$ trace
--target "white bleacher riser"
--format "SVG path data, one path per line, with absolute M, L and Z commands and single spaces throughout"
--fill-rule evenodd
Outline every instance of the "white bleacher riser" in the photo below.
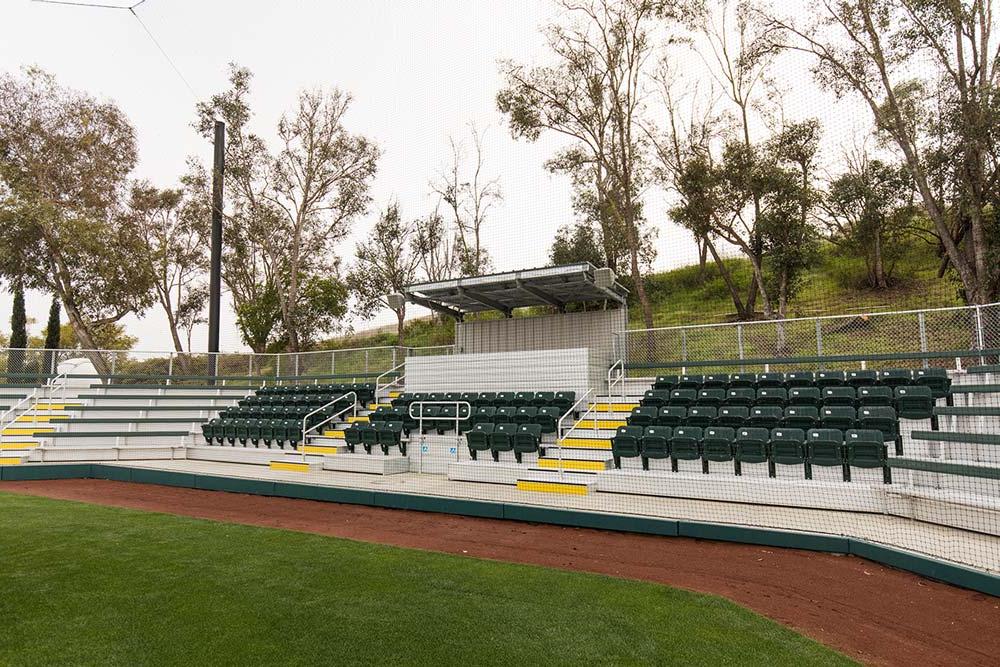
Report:
M 149 398 L 125 398 L 117 397 L 103 397 L 95 399 L 81 399 L 88 401 L 88 405 L 111 406 L 126 408 L 140 408 L 146 406 L 187 406 L 200 408 L 212 406 L 218 409 L 237 404 L 235 397 L 219 397 L 215 396 L 202 398 L 189 398 L 181 399 L 168 396 Z
M 405 473 L 409 471 L 410 465 L 408 458 L 400 455 L 398 449 L 390 449 L 388 455 L 384 455 L 380 449 L 374 449 L 371 455 L 366 454 L 362 451 L 354 454 L 349 453 L 323 457 L 323 469 L 325 470 L 371 474 L 388 475 Z
M 165 459 L 172 460 L 185 458 L 185 448 L 179 447 L 148 445 L 130 447 L 126 446 L 117 447 L 96 445 L 87 446 L 45 447 L 34 449 L 28 457 L 33 462 L 98 461 L 159 460 Z
M 589 483 L 596 482 L 597 475 L 573 471 L 564 471 L 561 477 L 557 470 L 543 470 L 535 469 L 533 465 L 502 461 L 498 463 L 488 460 L 453 462 L 447 468 L 448 479 L 454 481 L 461 481 L 511 485 L 515 485 L 518 480 L 531 479 L 541 481 L 554 481 L 562 479 L 568 481 L 581 481 Z
M 152 446 L 175 447 L 182 445 L 182 436 L 170 436 L 152 435 L 148 436 L 137 433 L 119 436 L 91 436 L 83 435 L 76 437 L 48 437 L 44 434 L 37 434 L 32 438 L 42 443 L 45 448 L 52 449 L 82 447 L 105 447 L 116 446 L 120 447 L 137 446 Z M 190 436 L 186 439 L 190 442 Z
M 145 431 L 182 431 L 186 430 L 191 433 L 198 433 L 200 438 L 202 420 L 192 419 L 191 421 L 181 422 L 141 422 L 137 421 L 129 422 L 101 423 L 77 422 L 70 421 L 53 423 L 59 432 L 70 433 L 83 433 L 116 431 L 141 433 Z
M 448 464 L 455 461 L 460 452 L 464 450 L 468 454 L 465 438 L 456 438 L 453 432 L 443 435 L 433 433 L 421 436 L 415 430 L 410 436 L 407 452 L 411 472 L 418 472 L 436 474 L 446 473 Z
M 917 489 L 947 490 L 966 493 L 983 498 L 1000 499 L 1000 480 L 979 478 L 918 471 L 901 470 L 897 469 L 894 473 L 894 484 L 898 477 L 900 482 L 910 484 Z M 944 460 L 952 463 L 977 465 L 977 462 L 965 460 Z
M 147 387 L 137 388 L 128 386 L 94 387 L 87 389 L 79 389 L 80 394 L 101 394 L 109 397 L 123 395 L 146 394 L 162 394 L 166 396 L 173 394 L 195 394 L 207 397 L 214 395 L 229 399 L 240 399 L 249 393 L 253 393 L 254 389 L 246 387 L 234 387 L 230 388 L 220 387 L 174 385 L 166 385 L 160 388 L 151 388 Z
M 89 410 L 85 408 L 63 413 L 71 420 L 85 418 L 109 419 L 124 418 L 155 418 L 159 417 L 178 418 L 189 418 L 193 421 L 201 423 L 216 416 L 221 408 L 213 407 L 202 410 L 193 409 L 167 410 L 146 410 L 134 407 L 125 407 L 119 410 Z
M 979 499 L 965 495 L 955 495 L 954 500 L 943 497 L 935 497 L 930 493 L 924 493 L 919 488 L 909 492 L 887 491 L 886 496 L 886 513 L 931 523 L 955 527 L 990 535 L 1000 535 L 1000 508 L 996 505 L 980 504 Z M 954 545 L 955 549 L 965 548 L 959 541 Z M 975 511 L 970 511 L 970 504 L 976 506 Z
M 202 439 L 198 444 L 187 448 L 187 459 L 192 460 L 199 460 L 225 462 L 265 465 L 286 455 L 295 455 L 296 451 L 287 447 L 283 450 L 275 447 L 269 449 L 265 447 L 256 448 L 251 446 L 245 447 L 238 445 L 234 447 L 230 446 L 206 445 Z

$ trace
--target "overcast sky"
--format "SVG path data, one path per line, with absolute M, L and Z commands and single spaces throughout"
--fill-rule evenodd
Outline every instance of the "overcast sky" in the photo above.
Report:
M 371 213 L 356 223 L 353 237 L 342 246 L 341 255 L 347 258 L 375 221 L 378 208 L 397 197 L 405 217 L 424 215 L 435 207 L 428 182 L 449 157 L 448 135 L 463 136 L 470 121 L 486 131 L 487 172 L 500 176 L 505 201 L 493 211 L 484 238 L 499 271 L 543 266 L 556 228 L 573 220 L 568 179 L 547 173 L 542 164 L 561 144 L 555 136 L 532 143 L 512 140 L 495 106 L 499 58 L 535 63 L 545 58 L 544 41 L 537 29 L 556 16 L 556 8 L 544 0 L 489 2 L 483 0 L 359 1 L 310 0 L 278 2 L 267 0 L 149 0 L 135 10 L 180 71 L 180 77 L 129 11 L 46 5 L 23 0 L 1 0 L 5 37 L 0 43 L 0 68 L 9 72 L 33 63 L 56 75 L 60 83 L 117 102 L 137 127 L 140 159 L 135 175 L 165 187 L 174 185 L 188 155 L 210 162 L 212 149 L 191 129 L 195 102 L 225 88 L 228 62 L 237 62 L 253 71 L 253 129 L 269 139 L 280 114 L 291 107 L 299 89 L 333 85 L 351 93 L 355 101 L 346 121 L 350 130 L 375 138 L 383 149 Z M 856 104 L 835 103 L 814 86 L 801 64 L 786 63 L 778 72 L 788 82 L 784 109 L 792 119 L 818 114 L 826 124 L 824 145 L 835 154 L 866 121 Z M 671 268 L 695 261 L 695 249 L 689 233 L 665 221 L 663 193 L 647 192 L 647 215 L 659 230 L 657 268 Z M 164 318 L 153 308 L 143 317 L 123 320 L 130 333 L 140 338 L 136 349 L 163 350 L 171 348 Z M 220 345 L 225 352 L 244 349 L 226 303 Z M 35 333 L 44 326 L 49 296 L 29 293 L 27 302 Z M 690 78 L 706 77 L 703 63 L 692 53 L 680 59 L 679 66 Z M 0 293 L 0 330 L 9 333 L 10 296 Z M 355 322 L 357 329 L 391 321 L 387 313 L 372 323 Z M 196 331 L 194 350 L 204 349 L 205 331 Z

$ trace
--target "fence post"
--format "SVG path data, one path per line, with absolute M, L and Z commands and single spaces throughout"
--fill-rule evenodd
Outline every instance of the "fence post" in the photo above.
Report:
M 368 373 L 369 369 L 369 351 L 366 347 L 365 352 L 365 363 L 364 370 L 366 374 Z
M 299 376 L 300 372 L 299 365 L 299 354 L 295 353 L 294 357 L 295 361 L 294 368 L 294 374 L 295 376 Z
M 682 361 L 687 361 L 688 349 L 687 336 L 686 329 L 682 329 L 681 332 Z
M 918 312 L 918 321 L 920 344 L 920 351 L 923 353 L 929 352 L 926 328 L 925 316 L 924 312 Z M 922 365 L 925 369 L 929 367 L 929 359 L 923 358 Z
M 977 340 L 978 348 L 980 352 L 985 348 L 985 342 L 982 318 L 981 306 L 977 305 L 975 308 L 977 335 Z M 985 365 L 985 357 L 981 352 L 980 357 L 980 365 Z
M 743 328 L 741 323 L 737 325 L 737 333 L 738 355 L 741 360 L 745 358 L 744 352 L 743 337 Z M 740 372 L 745 372 L 745 365 L 741 364 L 740 367 Z
M 822 328 L 821 321 L 818 317 L 815 322 L 817 354 L 818 358 L 823 356 L 823 349 Z M 821 365 L 820 368 L 826 368 Z
M 275 355 L 276 360 L 275 375 L 275 382 L 276 384 L 281 380 L 279 380 L 281 372 L 281 353 Z
M 166 384 L 170 386 L 173 371 L 174 359 L 174 353 L 170 352 L 168 359 L 168 368 Z

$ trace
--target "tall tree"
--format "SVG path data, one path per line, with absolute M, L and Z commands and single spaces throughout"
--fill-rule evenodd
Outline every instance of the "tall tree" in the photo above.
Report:
M 392 203 L 383 212 L 365 242 L 357 244 L 355 254 L 356 262 L 347 279 L 347 285 L 357 300 L 356 310 L 362 318 L 368 319 L 381 308 L 393 309 L 397 319 L 397 345 L 403 345 L 404 323 L 406 313 L 405 302 L 395 309 L 388 301 L 387 295 L 401 293 L 406 286 L 414 282 L 420 257 L 411 250 L 415 224 L 403 222 L 397 203 Z
M 775 15 L 770 9 L 757 8 L 757 17 L 775 49 L 804 53 L 813 59 L 815 76 L 820 83 L 840 97 L 850 94 L 859 96 L 871 112 L 878 131 L 897 148 L 908 169 L 923 206 L 940 239 L 945 257 L 960 279 L 968 302 L 980 304 L 995 300 L 1000 294 L 996 225 L 995 206 L 1000 199 L 1000 164 L 996 151 L 996 139 L 1000 134 L 1000 113 L 996 110 L 1000 89 L 1000 50 L 994 42 L 996 23 L 991 0 L 846 0 L 839 2 L 813 1 L 804 21 Z M 927 64 L 924 74 L 912 66 L 916 58 Z
M 59 350 L 61 346 L 61 307 L 58 297 L 53 297 L 51 303 L 47 322 L 44 334 L 44 341 L 43 346 L 44 351 L 42 367 L 39 371 L 43 374 L 54 374 L 56 370 L 55 359 L 56 361 L 56 350 Z
M 419 258 L 420 273 L 425 280 L 435 282 L 450 279 L 460 271 L 460 242 L 456 235 L 451 234 L 437 206 L 434 211 L 425 217 L 415 220 L 411 245 L 413 254 Z
M 114 104 L 59 86 L 53 77 L 37 69 L 27 69 L 23 76 L 0 75 L 0 179 L 5 187 L 0 200 L 0 274 L 22 277 L 24 286 L 57 294 L 83 347 L 95 350 L 102 330 L 112 326 L 127 315 L 142 312 L 152 303 L 152 276 L 137 259 L 143 246 L 136 231 L 119 212 L 127 178 L 136 161 L 135 131 L 125 116 Z M 107 361 L 97 354 L 88 355 L 100 373 L 108 372 Z
M 544 132 L 556 133 L 570 139 L 571 145 L 557 154 L 548 164 L 550 169 L 571 174 L 586 173 L 597 194 L 600 208 L 607 207 L 629 249 L 629 270 L 648 329 L 653 325 L 651 305 L 643 281 L 641 258 L 641 191 L 647 175 L 646 142 L 638 126 L 645 84 L 643 73 L 652 48 L 648 35 L 660 4 L 641 0 L 625 0 L 613 4 L 604 0 L 561 0 L 567 19 L 544 29 L 553 63 L 545 66 L 529 67 L 506 61 L 501 66 L 506 85 L 497 95 L 498 108 L 507 116 L 513 137 L 534 141 Z
M 26 359 L 26 349 L 28 345 L 27 324 L 23 286 L 19 281 L 15 281 L 13 287 L 13 297 L 12 312 L 10 321 L 11 329 L 7 369 L 7 373 L 16 375 L 24 372 Z

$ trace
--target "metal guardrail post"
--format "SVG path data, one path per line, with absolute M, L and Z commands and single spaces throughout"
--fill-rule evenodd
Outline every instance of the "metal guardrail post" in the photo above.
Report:
M 928 343 L 926 327 L 925 316 L 923 312 L 919 312 L 918 315 L 918 322 L 920 346 L 920 351 L 924 353 L 928 352 Z M 922 363 L 923 368 L 929 368 L 929 360 L 925 358 Z
M 173 372 L 174 358 L 174 354 L 171 352 L 168 359 L 168 369 L 166 383 L 169 386 L 171 383 L 171 379 Z
M 738 356 L 741 360 L 745 358 L 743 338 L 743 329 L 742 324 L 737 324 L 737 336 Z M 745 372 L 745 366 L 741 364 L 740 369 L 741 372 Z M 684 361 L 688 361 L 685 357 Z
M 276 364 L 275 377 L 280 380 L 275 380 L 280 382 L 281 366 L 281 355 L 277 353 L 276 358 Z
M 977 332 L 977 346 L 980 351 L 985 349 L 985 340 L 983 326 L 981 306 L 977 305 L 975 308 L 976 326 Z M 985 365 L 985 358 L 981 353 L 980 358 L 980 365 Z
M 299 376 L 300 374 L 299 361 L 299 355 L 297 352 L 294 356 L 295 360 L 294 369 L 295 373 L 294 371 L 295 376 Z
M 688 350 L 687 331 L 682 329 L 681 336 L 681 343 L 682 361 L 688 361 Z
M 816 318 L 815 321 L 816 343 L 817 354 L 818 358 L 823 356 L 823 347 L 822 326 L 820 318 Z

